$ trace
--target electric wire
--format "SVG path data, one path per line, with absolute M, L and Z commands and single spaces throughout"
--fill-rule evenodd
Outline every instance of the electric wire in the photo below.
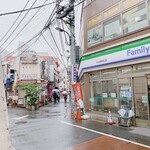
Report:
M 27 44 L 29 43 L 40 35 L 41 35 L 41 34 L 44 30 L 45 29 L 42 30 L 35 35 L 29 40 L 25 43 L 13 51 L 9 53 L 9 54 L 2 58 L 3 59 L 5 59 L 10 56 L 15 54 L 16 53 L 23 47 Z
M 24 16 L 21 20 L 13 31 L 6 40 L 2 43 L 0 47 L 2 47 L 13 34 L 16 30 L 21 24 L 29 12 L 30 10 L 24 15 Z M 33 4 L 32 4 L 30 8 L 32 8 L 36 2 L 38 0 L 35 0 Z M 4 50 L 0 52 L 0 55 L 5 49 L 4 47 Z
M 26 49 L 22 51 L 19 55 L 16 56 L 16 58 L 21 56 L 22 54 L 28 50 L 28 46 Z M 35 45 L 38 40 L 38 38 L 32 43 L 31 44 L 29 47 L 33 46 L 33 43 Z M 26 45 L 25 43 L 24 47 Z
M 50 45 L 48 41 L 46 39 L 42 33 L 42 36 L 46 43 L 54 53 L 57 57 L 57 54 L 56 53 Z M 61 62 L 64 67 L 65 67 L 65 66 L 61 59 L 58 57 L 59 61 Z
M 50 56 L 50 52 L 49 51 L 40 39 L 40 37 L 38 40 L 41 46 L 42 44 L 43 47 L 48 53 Z
M 58 49 L 58 51 L 63 62 L 64 65 L 65 63 L 62 56 L 63 56 L 61 53 L 59 48 L 54 37 L 52 32 L 50 28 L 49 29 L 49 30 L 51 34 L 53 40 L 55 44 Z
M 59 32 L 59 35 L 61 44 L 63 51 L 64 57 L 65 55 L 64 50 L 65 52 L 64 44 L 61 32 Z M 60 29 L 61 28 L 60 23 L 61 22 L 57 20 L 57 25 Z M 66 36 L 64 33 L 65 39 L 65 41 L 67 41 Z M 70 37 L 69 38 L 70 40 Z
M 48 45 L 55 55 L 56 57 L 57 55 L 57 54 L 53 49 L 43 34 L 42 35 L 42 36 L 47 45 Z
M 35 13 L 28 21 L 18 33 L 7 45 L 5 48 L 6 49 L 18 36 L 26 27 L 37 14 L 40 10 L 42 8 L 39 8 Z M 47 1 L 48 0 L 45 0 L 45 2 L 43 4 Z M 38 0 L 36 0 L 36 1 L 37 1 Z
M 13 23 L 5 34 L 0 40 L 0 42 L 6 37 L 9 32 L 13 27 L 21 15 L 22 13 L 21 11 L 20 13 Z M 23 9 L 24 10 L 30 1 L 31 0 L 28 0 L 28 1 L 25 5 Z
M 63 54 L 64 57 L 62 58 L 66 57 L 65 58 L 67 62 L 67 58 L 65 54 L 64 42 L 63 41 L 61 32 L 59 32 L 60 41 Z M 57 22 L 58 27 L 60 27 L 60 25 L 58 21 Z M 67 65 L 65 63 L 65 67 L 67 71 Z
M 45 12 L 42 12 L 40 15 L 42 16 L 38 17 L 40 16 L 38 16 L 37 20 L 35 20 L 36 24 L 29 29 L 27 29 L 29 30 L 25 32 L 26 34 L 29 33 L 35 28 L 41 24 L 45 21 L 45 18 L 43 16 L 44 14 L 45 16 Z M 23 36 L 21 35 L 24 35 L 24 32 L 23 33 L 19 33 L 21 34 L 17 37 Z M 44 18 L 44 19 L 41 20 L 40 18 L 42 18 L 40 17 Z M 39 21 L 40 20 L 40 22 L 37 23 L 37 21 Z
M 43 32 L 45 32 L 47 28 L 47 25 L 53 17 L 54 15 L 55 8 L 54 8 L 50 16 L 44 26 L 42 30 L 40 30 L 42 31 L 38 33 L 37 36 L 39 35 L 39 36 L 36 41 L 38 41 L 38 39 L 39 39 L 42 34 L 43 36 Z M 45 0 L 45 2 L 46 2 L 46 1 Z M 32 40 L 32 39 L 31 38 L 31 40 Z
M 47 22 L 47 25 L 46 23 L 43 29 L 46 29 L 48 25 L 49 26 L 51 23 L 50 22 L 50 18 Z M 44 34 L 41 32 L 39 33 L 42 35 Z M 51 33 L 54 40 L 55 40 L 54 38 L 52 33 Z M 62 56 L 62 54 L 60 53 L 61 58 Z M 28 43 L 30 41 L 29 39 Z M 57 45 L 56 42 L 56 40 L 55 43 Z M 34 38 L 36 38 L 35 36 Z M 31 40 L 33 40 L 32 38 Z M 51 20 L 52 20 L 52 19 L 51 18 Z M 49 29 L 49 31 L 50 31 L 50 30 Z M 38 40 L 37 39 L 37 41 L 38 41 Z M 26 43 L 25 42 L 25 44 L 26 44 Z M 57 46 L 57 47 L 58 47 L 59 46 Z M 58 48 L 58 50 L 59 50 L 59 49 Z M 61 61 L 61 60 L 60 59 L 60 61 Z M 62 62 L 62 64 L 63 64 L 63 63 Z M 42 34 L 41 34 L 41 33 L 42 33 Z
M 70 39 L 71 37 L 69 35 L 69 41 L 68 43 L 67 38 L 65 32 L 64 33 L 65 40 L 67 44 L 68 45 L 72 44 L 70 43 Z M 61 25 L 63 30 L 65 31 L 65 28 L 63 23 L 61 19 Z M 66 30 L 66 32 L 67 32 L 67 31 Z
M 24 43 L 24 44 L 16 49 L 14 51 L 10 52 L 10 53 L 1 59 L 6 59 L 8 56 L 15 54 L 17 52 L 24 46 L 34 39 L 39 36 L 40 37 L 43 32 L 46 31 L 47 25 L 50 22 L 51 19 L 54 16 L 54 11 L 55 11 L 56 7 L 53 10 L 49 18 L 49 17 L 42 30 L 35 35 L 35 36 L 32 37 L 30 40 L 27 41 L 26 43 Z M 40 35 L 40 36 L 39 35 Z
M 18 13 L 27 11 L 36 9 L 44 7 L 55 3 L 57 2 L 52 2 L 50 3 L 49 3 L 35 7 L 31 8 L 32 9 L 28 8 L 30 9 L 25 9 L 17 11 L 11 12 L 0 14 L 0 16 L 9 15 L 15 14 Z

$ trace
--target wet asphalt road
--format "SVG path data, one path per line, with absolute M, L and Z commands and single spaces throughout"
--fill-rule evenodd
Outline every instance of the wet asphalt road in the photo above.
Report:
M 61 122 L 62 120 L 67 119 L 67 120 L 71 119 L 67 117 L 65 118 L 63 117 L 66 116 L 66 108 L 63 102 L 58 104 L 50 104 L 47 106 L 42 107 L 35 111 L 29 111 L 25 109 L 21 108 L 9 108 L 8 110 L 9 114 L 10 126 L 11 133 L 13 145 L 14 146 L 16 150 L 62 150 L 85 141 L 95 138 L 96 137 L 100 135 L 93 133 L 91 135 L 90 131 L 83 130 L 78 128 L 75 128 L 71 126 L 69 126 Z M 69 113 L 68 111 L 68 115 L 69 117 Z
M 35 111 L 31 111 L 21 108 L 8 108 L 10 127 L 11 134 L 13 146 L 14 146 L 16 150 L 81 150 L 97 150 L 101 149 L 108 150 L 114 149 L 115 150 L 124 150 L 128 149 L 137 150 L 146 150 L 149 148 L 144 147 L 125 141 L 111 137 L 111 135 L 117 136 L 122 138 L 150 146 L 150 138 L 146 136 L 134 134 L 132 133 L 130 128 L 126 128 L 106 125 L 105 124 L 90 120 L 84 120 L 80 121 L 74 120 L 70 118 L 70 109 L 68 103 L 66 108 L 63 102 L 55 104 L 49 104 L 43 107 L 42 107 Z M 103 132 L 110 135 L 110 137 L 100 133 Z

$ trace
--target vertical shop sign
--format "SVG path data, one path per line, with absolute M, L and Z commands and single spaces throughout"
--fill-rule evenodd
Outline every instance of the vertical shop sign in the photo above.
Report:
M 72 83 L 76 83 L 77 82 L 76 77 L 77 79 L 77 66 L 78 65 L 74 64 L 72 66 Z
M 83 99 L 82 92 L 81 84 L 79 83 L 75 83 L 77 84 L 72 84 L 73 91 L 74 93 L 75 101 L 76 103 L 79 99 Z

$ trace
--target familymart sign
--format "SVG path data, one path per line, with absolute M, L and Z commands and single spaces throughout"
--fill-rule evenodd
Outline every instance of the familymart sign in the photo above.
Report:
M 79 68 L 79 77 L 81 77 L 81 76 L 84 71 L 98 67 L 104 66 L 112 64 L 120 63 L 121 62 L 130 61 L 136 59 L 140 59 L 145 57 L 149 57 L 150 55 L 150 38 L 142 40 L 141 40 L 133 43 L 120 46 L 103 51 L 96 53 L 87 55 L 82 57 Z

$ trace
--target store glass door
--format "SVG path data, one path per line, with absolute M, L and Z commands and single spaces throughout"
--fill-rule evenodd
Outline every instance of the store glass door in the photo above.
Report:
M 147 85 L 148 89 L 147 87 L 148 91 L 148 109 L 149 115 L 148 113 L 149 125 L 150 128 L 150 76 L 148 76 L 147 79 Z
M 135 111 L 136 125 L 144 126 L 148 126 L 149 125 L 148 121 L 149 117 L 149 111 L 148 106 L 149 108 L 148 97 L 147 78 L 145 77 L 135 77 L 134 79 L 133 77 L 133 81 L 134 97 Z

